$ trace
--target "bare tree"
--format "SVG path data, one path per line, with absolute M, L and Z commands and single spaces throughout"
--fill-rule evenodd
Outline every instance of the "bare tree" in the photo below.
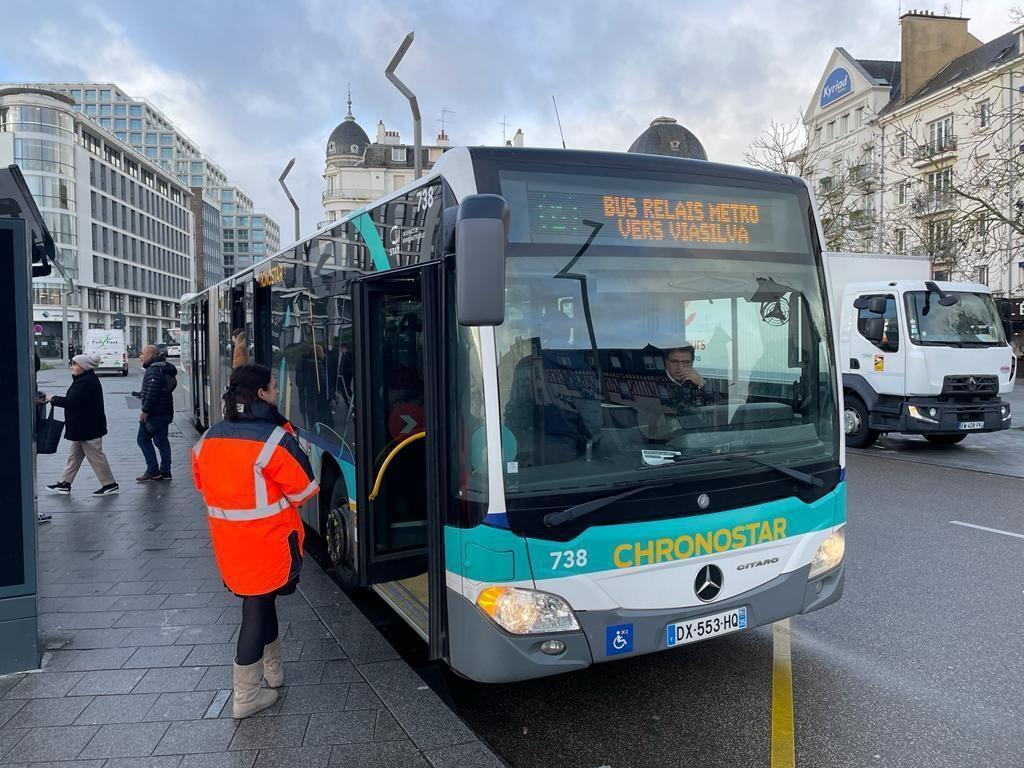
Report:
M 857 251 L 865 249 L 865 245 L 873 239 L 874 221 L 873 210 L 869 203 L 880 182 L 876 165 L 866 161 L 853 164 L 833 164 L 819 146 L 807 134 L 800 118 L 790 123 L 772 122 L 750 145 L 744 153 L 744 159 L 748 165 L 765 170 L 802 177 L 814 188 L 826 242 L 825 249 L 837 251 Z

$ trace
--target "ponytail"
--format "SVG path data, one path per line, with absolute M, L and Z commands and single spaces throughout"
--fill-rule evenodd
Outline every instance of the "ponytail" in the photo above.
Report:
M 258 393 L 260 389 L 266 390 L 270 385 L 272 374 L 270 369 L 264 366 L 256 364 L 245 364 L 233 370 L 230 379 L 229 384 L 222 397 L 224 406 L 223 413 L 224 419 L 230 421 L 238 420 L 240 413 L 251 414 L 251 405 L 259 399 Z

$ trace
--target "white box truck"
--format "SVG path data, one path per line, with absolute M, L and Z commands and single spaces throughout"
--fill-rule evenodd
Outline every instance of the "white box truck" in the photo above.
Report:
M 100 364 L 97 369 L 97 373 L 104 372 L 116 372 L 124 376 L 128 376 L 127 350 L 124 330 L 115 329 L 88 329 L 86 333 L 83 349 L 86 354 L 97 355 L 100 359 Z
M 854 448 L 871 446 L 882 433 L 918 434 L 937 444 L 956 444 L 973 432 L 989 432 L 1008 428 L 1011 423 L 1010 405 L 1000 397 L 1013 390 L 1015 358 L 1007 341 L 1006 323 L 987 287 L 976 283 L 932 282 L 929 258 L 834 252 L 825 255 L 832 296 L 832 314 L 843 381 L 846 443 Z

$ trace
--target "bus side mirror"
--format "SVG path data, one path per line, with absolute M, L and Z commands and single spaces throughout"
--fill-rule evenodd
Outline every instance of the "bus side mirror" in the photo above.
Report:
M 866 320 L 863 334 L 865 338 L 874 343 L 881 343 L 884 333 L 884 319 L 880 317 L 872 318 Z
M 468 195 L 459 205 L 456 221 L 456 303 L 458 323 L 464 326 L 496 326 L 503 324 L 505 313 L 505 249 L 509 229 L 510 209 L 503 197 L 491 194 Z

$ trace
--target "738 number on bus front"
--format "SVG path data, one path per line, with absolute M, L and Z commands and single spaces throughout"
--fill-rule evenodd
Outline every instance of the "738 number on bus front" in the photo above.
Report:
M 588 562 L 588 554 L 586 549 L 580 549 L 576 550 L 568 550 L 552 552 L 550 554 L 553 561 L 552 566 L 552 570 L 567 569 L 572 569 L 578 567 L 585 567 Z

